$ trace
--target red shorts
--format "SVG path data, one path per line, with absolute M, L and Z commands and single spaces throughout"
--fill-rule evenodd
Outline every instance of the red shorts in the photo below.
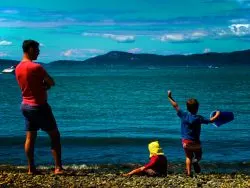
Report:
M 182 139 L 182 143 L 184 151 L 185 151 L 186 157 L 191 158 L 197 158 L 195 159 L 200 160 L 202 157 L 202 150 L 200 142 L 196 142 L 191 140 Z

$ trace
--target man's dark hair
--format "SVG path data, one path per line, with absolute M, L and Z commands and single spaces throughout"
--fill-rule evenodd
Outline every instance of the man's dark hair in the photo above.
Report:
M 23 42 L 22 49 L 23 47 L 23 52 L 28 52 L 30 48 L 38 48 L 39 47 L 39 43 L 37 41 L 33 40 L 24 40 Z
M 199 103 L 196 99 L 190 98 L 192 99 L 188 99 L 186 103 L 187 109 L 191 114 L 196 114 L 198 111 L 199 107 Z

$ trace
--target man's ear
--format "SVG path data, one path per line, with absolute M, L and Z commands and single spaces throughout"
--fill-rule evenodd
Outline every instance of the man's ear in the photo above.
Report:
M 29 57 L 31 53 L 32 55 L 32 50 L 33 49 L 29 48 L 26 53 L 26 55 L 27 53 Z
M 30 53 L 28 54 L 33 54 L 34 50 L 31 46 L 28 51 Z

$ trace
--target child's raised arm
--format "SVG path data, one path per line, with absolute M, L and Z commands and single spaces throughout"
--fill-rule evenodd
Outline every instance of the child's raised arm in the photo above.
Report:
M 171 104 L 177 112 L 178 110 L 179 112 L 179 107 L 177 103 L 178 102 L 174 102 L 176 101 L 172 98 L 172 94 L 170 90 L 168 92 L 168 98 Z

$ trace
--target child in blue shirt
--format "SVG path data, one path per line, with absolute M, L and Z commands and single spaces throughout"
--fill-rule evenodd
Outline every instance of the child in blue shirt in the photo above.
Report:
M 182 144 L 185 152 L 186 158 L 186 172 L 188 176 L 191 176 L 191 165 L 193 164 L 194 169 L 196 173 L 200 173 L 201 169 L 198 162 L 201 160 L 202 156 L 202 151 L 200 139 L 201 125 L 202 124 L 206 124 L 214 122 L 219 116 L 221 112 L 217 111 L 216 110 L 216 114 L 212 117 L 213 118 L 207 119 L 202 116 L 197 114 L 199 108 L 199 104 L 197 100 L 195 99 L 191 99 L 187 100 L 186 104 L 187 108 L 187 112 L 182 111 L 179 107 L 177 103 L 172 97 L 172 95 L 171 91 L 168 91 L 168 98 L 170 102 L 176 111 L 181 120 L 181 130 Z

